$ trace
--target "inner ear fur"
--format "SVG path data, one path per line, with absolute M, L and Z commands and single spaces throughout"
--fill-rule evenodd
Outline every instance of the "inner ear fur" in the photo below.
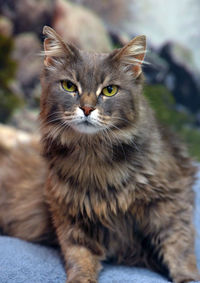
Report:
M 121 65 L 130 70 L 130 68 L 133 73 L 133 76 L 136 78 L 141 74 L 142 70 L 142 63 L 143 63 L 146 51 L 146 37 L 143 35 L 139 36 L 138 36 L 133 39 L 127 44 L 116 52 L 115 51 L 114 58 L 114 59 L 119 61 Z
M 54 57 L 54 59 L 64 57 L 68 58 L 77 56 L 77 54 L 78 50 L 71 44 L 69 44 L 65 43 L 62 39 L 53 29 L 48 26 L 44 26 L 43 31 L 43 33 L 46 37 L 44 41 L 44 65 L 47 66 L 51 65 Z

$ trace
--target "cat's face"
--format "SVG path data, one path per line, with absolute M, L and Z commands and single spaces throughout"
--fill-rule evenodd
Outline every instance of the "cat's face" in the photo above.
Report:
M 45 44 L 46 57 L 45 58 L 45 66 L 43 86 L 46 88 L 41 107 L 45 104 L 46 110 L 46 123 L 59 125 L 66 130 L 70 128 L 82 134 L 94 134 L 118 129 L 119 130 L 130 126 L 134 121 L 136 115 L 137 97 L 140 93 L 140 85 L 137 80 L 141 72 L 141 63 L 144 57 L 145 49 L 145 37 L 138 37 L 125 47 L 110 54 L 97 54 L 81 51 L 70 45 L 63 42 L 57 34 L 51 28 L 46 28 L 45 33 L 47 37 Z

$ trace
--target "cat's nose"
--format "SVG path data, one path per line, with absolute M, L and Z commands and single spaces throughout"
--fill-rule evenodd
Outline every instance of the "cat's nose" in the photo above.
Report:
M 86 116 L 90 115 L 90 113 L 94 110 L 96 109 L 94 107 L 86 106 L 80 106 L 80 109 L 82 109 L 85 115 Z

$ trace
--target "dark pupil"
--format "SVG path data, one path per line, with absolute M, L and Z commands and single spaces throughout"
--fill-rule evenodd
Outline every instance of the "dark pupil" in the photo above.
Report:
M 112 86 L 108 86 L 107 89 L 109 93 L 111 93 L 113 89 L 113 87 Z
M 72 82 L 68 81 L 67 83 L 67 87 L 70 88 L 73 86 Z

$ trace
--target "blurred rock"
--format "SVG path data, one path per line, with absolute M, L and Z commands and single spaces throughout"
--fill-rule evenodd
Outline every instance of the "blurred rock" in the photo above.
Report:
M 13 24 L 7 17 L 1 16 L 0 17 L 0 34 L 5 35 L 3 36 L 11 37 L 11 36 L 13 33 Z
M 15 128 L 1 124 L 0 125 L 0 152 L 5 151 L 9 151 L 15 148 L 19 143 L 21 144 L 25 144 L 29 143 L 36 142 L 39 140 L 39 135 L 33 135 L 23 131 L 15 129 Z
M 115 48 L 120 48 L 126 44 L 131 40 L 131 38 L 128 34 L 121 32 L 120 33 L 116 31 L 112 30 L 110 30 L 109 33 L 110 39 L 111 37 L 112 44 L 113 44 Z
M 38 133 L 39 129 L 39 125 L 38 118 L 39 111 L 27 109 L 28 108 L 24 108 L 19 111 L 16 111 L 12 117 L 9 122 L 9 125 L 13 126 L 18 129 L 31 133 Z
M 97 51 L 98 52 L 107 52 L 111 50 L 111 44 L 110 39 L 106 30 L 103 24 L 97 15 L 96 15 L 89 10 L 79 5 L 73 4 L 63 0 L 57 0 L 55 6 L 55 12 L 53 20 L 53 28 L 63 37 L 65 41 L 72 42 L 81 49 Z
M 195 77 L 195 73 L 190 60 L 191 56 L 191 51 L 186 48 L 181 46 L 174 42 L 170 42 L 165 44 L 158 50 L 152 49 L 147 56 L 146 60 L 150 62 L 150 64 L 145 66 L 144 69 L 147 79 L 148 83 L 159 84 L 163 84 L 172 92 L 176 102 L 176 104 L 179 104 L 187 108 L 191 113 L 195 114 L 200 108 L 200 90 L 199 85 Z
M 18 33 L 25 32 L 29 31 L 34 32 L 37 34 L 41 34 L 42 28 L 45 24 L 51 24 L 51 22 L 54 6 L 54 0 L 42 0 L 38 1 L 34 0 L 5 0 L 7 1 L 0 0 L 0 13 L 9 18 L 13 22 L 14 26 L 14 33 Z
M 130 5 L 131 1 L 133 0 L 111 0 L 107 1 L 103 0 L 71 0 L 71 2 L 80 4 L 95 12 L 104 22 L 109 32 L 120 35 L 123 32 L 121 31 L 126 32 L 122 28 L 124 22 L 131 20 Z
M 196 126 L 198 126 L 200 131 L 200 111 L 200 110 L 199 110 L 196 115 Z
M 42 59 L 39 55 L 41 48 L 41 44 L 37 36 L 33 33 L 21 33 L 15 37 L 15 48 L 13 54 L 14 59 L 17 61 L 18 65 L 16 77 L 25 96 L 24 98 L 30 105 L 34 106 L 35 104 L 33 92 L 34 92 L 34 88 L 38 85 L 39 81 L 40 74 L 42 67 Z
M 145 57 L 145 62 L 147 62 L 148 63 L 143 65 L 143 69 L 145 74 L 146 81 L 150 84 L 162 84 L 164 80 L 169 69 L 169 65 L 167 61 L 160 57 L 158 53 L 154 48 L 150 47 L 147 48 L 149 49 Z
M 75 3 L 80 4 L 92 11 L 102 19 L 105 25 L 111 39 L 113 45 L 118 48 L 124 45 L 131 39 L 130 34 L 132 37 L 132 33 L 127 33 L 126 27 L 125 29 L 124 27 L 124 23 L 133 21 L 132 20 L 132 15 L 130 7 L 133 0 L 111 0 L 107 1 L 103 0 L 71 0 L 72 3 Z
M 200 90 L 196 81 L 195 80 L 195 76 L 192 72 L 192 65 L 189 60 L 190 56 L 190 51 L 183 48 L 181 50 L 180 46 L 174 43 L 167 43 L 161 48 L 160 52 L 160 56 L 167 62 L 169 67 L 168 71 L 164 80 L 165 85 L 172 91 L 174 96 L 177 103 L 182 105 L 188 108 L 192 112 L 197 112 L 200 108 Z
M 167 43 L 162 47 L 169 46 L 168 49 L 170 49 L 171 57 L 173 57 L 173 61 L 178 64 L 181 65 L 186 68 L 190 71 L 192 72 L 193 71 L 195 67 L 192 60 L 192 52 L 188 48 L 181 44 L 176 42 L 172 42 L 172 41 Z

